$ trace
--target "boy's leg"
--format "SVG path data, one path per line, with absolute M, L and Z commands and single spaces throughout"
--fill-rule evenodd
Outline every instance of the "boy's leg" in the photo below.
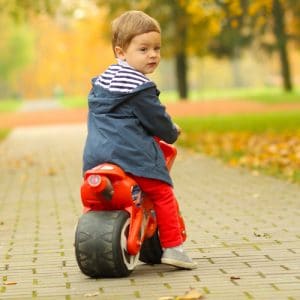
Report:
M 174 196 L 172 187 L 163 181 L 141 177 L 132 176 L 138 184 L 144 193 L 153 201 L 154 207 L 156 213 L 158 226 L 160 235 L 161 244 L 163 248 L 174 247 L 182 244 L 182 238 L 179 225 L 178 218 L 178 209 L 176 201 Z
M 164 263 L 170 264 L 181 268 L 192 269 L 196 267 L 196 264 L 187 256 L 183 250 L 182 245 L 183 242 L 180 230 L 178 205 L 171 186 L 164 182 L 159 180 L 133 176 L 133 177 L 139 185 L 142 190 L 153 202 L 156 214 L 161 244 L 164 250 L 162 261 Z

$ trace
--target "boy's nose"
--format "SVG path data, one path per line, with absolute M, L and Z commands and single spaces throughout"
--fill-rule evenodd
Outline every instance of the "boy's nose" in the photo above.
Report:
M 150 57 L 156 57 L 158 55 L 157 51 L 153 50 L 151 50 L 150 53 Z

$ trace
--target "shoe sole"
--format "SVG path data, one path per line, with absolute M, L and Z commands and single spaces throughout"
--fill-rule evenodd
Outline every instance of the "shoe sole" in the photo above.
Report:
M 166 258 L 162 258 L 161 261 L 164 264 L 171 265 L 175 267 L 183 269 L 187 269 L 192 270 L 190 269 L 195 269 L 197 268 L 197 264 L 192 262 L 192 263 L 185 262 L 176 260 L 177 259 Z

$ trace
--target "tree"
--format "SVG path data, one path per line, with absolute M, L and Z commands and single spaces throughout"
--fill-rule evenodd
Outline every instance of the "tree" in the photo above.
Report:
M 39 13 L 33 7 L 15 8 L 12 4 L 17 1 L 11 1 L 0 13 L 0 29 L 6 29 L 1 32 L 0 47 L 0 98 L 19 94 L 27 98 L 50 97 L 59 91 L 69 95 L 85 95 L 90 87 L 90 79 L 106 68 L 108 61 L 113 61 L 111 48 L 103 37 L 104 10 L 99 11 L 93 2 L 76 0 L 70 1 L 64 1 L 64 5 L 56 7 L 54 15 L 43 12 Z M 14 8 L 21 14 L 20 18 L 13 17 L 9 12 Z M 22 6 L 28 2 L 24 0 L 20 2 Z M 24 13 L 20 13 L 23 9 L 27 9 Z M 0 0 L 0 4 L 5 3 Z
M 288 38 L 286 30 L 285 14 L 285 10 L 284 5 L 281 0 L 273 0 L 272 7 L 272 13 L 274 22 L 273 27 L 274 34 L 276 38 L 277 48 L 279 52 L 280 59 L 281 65 L 281 72 L 283 80 L 284 89 L 287 91 L 292 91 L 292 86 L 289 60 L 287 48 Z
M 299 1 L 289 0 L 266 0 L 262 1 L 256 0 L 251 4 L 255 6 L 254 13 L 261 14 L 263 13 L 265 18 L 265 22 L 261 26 L 265 29 L 261 31 L 265 34 L 272 33 L 274 37 L 274 42 L 263 42 L 262 44 L 266 49 L 278 51 L 279 56 L 281 69 L 281 73 L 284 91 L 292 91 L 293 88 L 291 76 L 288 48 L 288 43 L 291 38 L 289 35 L 287 25 L 287 13 L 291 20 L 299 18 L 299 14 L 297 17 L 297 12 L 299 13 L 300 8 Z
M 104 38 L 102 28 L 104 21 L 104 13 L 93 6 L 82 12 L 86 17 L 78 18 L 64 18 L 62 15 L 58 20 L 47 16 L 38 16 L 30 20 L 30 24 L 34 30 L 35 37 L 35 41 L 34 45 L 36 54 L 33 63 L 27 66 L 19 75 L 19 87 L 27 98 L 46 97 L 55 96 L 59 94 L 72 95 L 86 95 L 90 88 L 91 78 L 105 70 L 108 62 L 113 62 L 113 55 L 110 46 Z
M 177 88 L 180 99 L 188 99 L 188 64 L 187 59 L 189 54 L 200 55 L 205 53 L 207 44 L 210 36 L 218 31 L 217 18 L 217 14 L 213 0 L 202 1 L 194 0 L 146 0 L 142 1 L 134 0 L 115 0 L 111 1 L 97 0 L 96 3 L 101 7 L 107 7 L 109 10 L 109 17 L 113 18 L 126 10 L 134 9 L 137 10 L 142 10 L 148 13 L 159 21 L 163 32 L 163 52 L 165 56 L 174 57 L 176 66 L 176 74 Z
M 61 0 L 14 0 L 10 1 L 4 0 L 0 0 L 0 14 L 5 14 L 11 17 L 16 21 L 22 21 L 25 19 L 27 19 L 30 14 L 44 14 L 42 13 L 53 15 L 58 7 L 60 6 Z
M 240 86 L 243 84 L 241 80 L 238 61 L 242 54 L 242 50 L 248 46 L 249 46 L 253 38 L 250 28 L 253 20 L 247 15 L 247 11 L 249 3 L 249 0 L 242 0 L 226 1 L 216 0 L 216 4 L 221 11 L 220 26 L 221 30 L 216 36 L 212 38 L 209 44 L 209 51 L 218 58 L 227 57 L 231 63 L 234 81 L 236 86 Z
M 33 56 L 33 52 L 32 41 L 33 37 L 32 33 L 25 24 L 21 24 L 15 25 L 9 18 L 1 17 L 0 23 L 0 27 L 6 29 L 1 33 L 0 46 L 0 97 L 4 97 L 9 95 L 11 91 L 10 86 L 13 80 L 14 75 L 21 69 L 31 61 Z
M 33 55 L 33 34 L 26 22 L 31 14 L 39 14 L 43 13 L 50 14 L 54 14 L 55 10 L 60 2 L 60 0 L 14 0 L 10 1 L 4 0 L 0 0 L 0 28 L 2 29 L 0 43 L 0 97 L 6 97 L 12 93 L 13 78 L 22 68 L 32 61 Z
M 240 55 L 242 49 L 254 42 L 261 46 L 261 49 L 270 52 L 277 51 L 279 54 L 283 84 L 283 88 L 287 91 L 292 91 L 292 86 L 288 53 L 288 42 L 290 38 L 287 31 L 286 16 L 287 12 L 293 18 L 297 17 L 295 11 L 300 11 L 299 1 L 291 0 L 238 0 L 226 1 L 216 0 L 217 4 L 223 12 L 222 29 L 218 36 L 211 42 L 211 49 L 216 56 L 226 56 L 232 59 Z

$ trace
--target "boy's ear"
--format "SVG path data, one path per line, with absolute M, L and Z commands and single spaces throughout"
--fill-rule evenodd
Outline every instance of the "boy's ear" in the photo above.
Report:
M 125 60 L 125 53 L 123 49 L 121 47 L 117 46 L 115 48 L 115 53 L 118 59 L 119 58 L 123 60 Z

